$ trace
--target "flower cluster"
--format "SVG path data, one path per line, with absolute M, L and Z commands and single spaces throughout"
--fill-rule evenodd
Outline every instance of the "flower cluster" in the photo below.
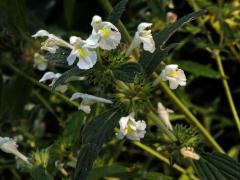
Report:
M 38 37 L 47 37 L 46 41 L 43 42 L 41 49 L 47 51 L 51 53 L 56 53 L 56 51 L 59 47 L 63 47 L 71 49 L 71 53 L 67 58 L 68 65 L 73 65 L 76 59 L 78 59 L 77 66 L 81 69 L 90 69 L 95 65 L 97 61 L 97 57 L 96 48 L 100 48 L 104 50 L 111 50 L 116 48 L 120 44 L 121 36 L 119 31 L 116 26 L 111 23 L 106 21 L 102 21 L 101 17 L 97 15 L 93 16 L 91 24 L 92 28 L 92 32 L 90 36 L 85 40 L 79 37 L 75 36 L 71 36 L 68 43 L 67 42 L 53 34 L 51 34 L 45 30 L 40 30 L 35 34 L 31 37 L 37 38 Z M 125 56 L 129 56 L 134 48 L 140 47 L 141 42 L 143 45 L 143 49 L 152 53 L 155 51 L 155 44 L 151 32 L 151 30 L 147 30 L 147 28 L 151 27 L 152 23 L 141 23 L 138 27 L 133 40 Z M 45 67 L 46 66 L 41 60 L 40 64 Z M 44 69 L 43 67 L 40 69 Z
M 71 36 L 68 42 L 45 30 L 40 30 L 31 37 L 37 38 L 38 37 L 44 37 L 48 38 L 40 45 L 42 50 L 55 54 L 57 49 L 61 47 L 70 49 L 71 51 L 66 60 L 66 61 L 69 66 L 75 65 L 80 69 L 84 70 L 91 69 L 97 62 L 99 56 L 97 48 L 107 51 L 109 51 L 117 48 L 121 40 L 121 34 L 115 25 L 114 26 L 111 22 L 103 21 L 101 17 L 97 15 L 93 16 L 91 24 L 92 28 L 92 32 L 89 37 L 85 40 L 80 37 L 75 36 Z M 153 23 L 142 22 L 138 26 L 132 42 L 126 52 L 125 57 L 128 57 L 134 49 L 139 48 L 143 45 L 143 50 L 147 51 L 150 53 L 154 53 L 156 49 L 154 40 L 150 29 Z M 125 137 L 131 140 L 139 140 L 144 137 L 145 133 L 146 125 L 145 121 L 135 121 L 133 114 L 121 118 L 119 121 L 120 128 L 117 134 L 117 139 L 122 139 Z M 160 79 L 164 81 L 169 81 L 169 85 L 171 89 L 175 89 L 179 86 L 186 86 L 186 77 L 183 71 L 175 64 L 170 64 L 164 68 L 160 75 Z M 87 114 L 91 113 L 91 105 L 95 103 L 101 103 L 110 104 L 114 103 L 110 100 L 88 94 L 77 92 L 71 96 L 70 100 L 75 100 L 81 98 L 82 100 L 78 108 Z M 159 117 L 168 129 L 172 132 L 173 128 L 169 119 L 169 113 L 173 113 L 173 111 L 164 107 L 159 101 L 157 110 Z M 52 81 L 49 86 L 53 86 L 56 81 L 61 77 L 61 73 L 46 72 L 38 82 Z M 47 66 L 47 61 L 39 54 L 35 54 L 35 65 L 40 70 L 45 70 Z M 63 93 L 68 90 L 67 84 L 60 84 L 55 89 Z M 84 80 L 84 77 L 78 77 L 73 80 Z

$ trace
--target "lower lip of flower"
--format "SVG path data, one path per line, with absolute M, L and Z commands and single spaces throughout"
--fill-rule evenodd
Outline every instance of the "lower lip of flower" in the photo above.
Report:
M 86 58 L 88 55 L 87 51 L 85 50 L 87 49 L 81 48 L 79 50 L 78 48 L 78 53 L 81 58 Z
M 106 27 L 105 27 L 101 30 L 101 34 L 103 38 L 108 38 L 109 37 L 111 33 L 109 29 Z
M 178 71 L 177 70 L 173 70 L 169 72 L 168 76 L 171 77 L 175 78 L 178 77 Z

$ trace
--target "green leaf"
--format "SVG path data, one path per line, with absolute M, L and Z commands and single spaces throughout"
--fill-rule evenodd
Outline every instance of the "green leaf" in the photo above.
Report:
M 73 143 L 77 141 L 79 137 L 80 133 L 80 129 L 81 129 L 85 121 L 84 120 L 85 115 L 82 111 L 78 111 L 74 113 L 68 118 L 68 119 L 65 126 L 63 134 L 65 138 L 66 137 L 67 138 L 69 142 Z
M 70 78 L 73 76 L 77 76 L 84 75 L 89 71 L 86 70 L 82 70 L 80 69 L 76 66 L 64 72 L 55 82 L 52 87 L 52 90 L 55 90 L 56 87 L 64 83 Z
M 128 1 L 129 0 L 122 0 L 116 4 L 113 8 L 110 14 L 109 15 L 109 21 L 114 24 L 120 19 L 125 9 L 126 5 Z
M 31 175 L 33 179 L 34 180 L 53 180 L 53 178 L 43 167 L 39 166 L 35 167 L 34 166 L 31 170 Z
M 138 63 L 130 62 L 128 63 L 126 63 L 122 65 L 117 69 L 113 71 L 114 77 L 119 80 L 129 83 L 133 82 L 136 75 L 142 72 L 142 68 L 141 67 Z
M 71 50 L 66 48 L 58 48 L 54 54 L 49 52 L 47 52 L 44 54 L 44 58 L 48 60 L 50 62 L 56 66 L 65 67 L 69 67 L 67 63 L 67 58 L 69 55 Z
M 183 70 L 192 74 L 196 76 L 199 76 L 208 78 L 217 79 L 221 78 L 221 76 L 219 72 L 213 69 L 208 66 L 204 65 L 191 61 L 185 61 L 179 60 L 181 61 L 177 61 L 177 63 L 182 70 L 183 68 Z
M 113 176 L 118 177 L 122 174 L 126 174 L 127 172 L 129 175 L 129 168 L 126 167 L 121 165 L 115 164 L 114 165 L 99 167 L 95 168 L 90 171 L 88 175 L 90 177 L 88 177 L 89 179 L 94 178 L 99 178 L 109 176 Z
M 100 146 L 106 142 L 109 138 L 111 138 L 114 133 L 114 128 L 119 120 L 121 116 L 121 115 L 119 112 L 120 110 L 113 108 L 101 114 L 90 122 L 91 123 L 87 124 L 83 131 L 82 135 L 83 139 L 83 144 L 87 143 L 91 143 L 96 144 L 99 146 Z
M 76 167 L 74 178 L 74 180 L 79 180 L 79 179 L 84 180 L 88 179 L 87 178 L 88 173 L 92 168 L 94 160 L 96 159 L 100 150 L 100 147 L 95 144 L 89 143 L 82 145 L 82 146 L 80 150 Z
M 95 159 L 96 159 L 102 145 L 107 142 L 107 140 L 113 136 L 114 132 L 114 128 L 116 125 L 121 116 L 120 110 L 116 108 L 113 108 L 101 114 L 94 119 L 88 124 L 86 126 L 82 134 L 83 144 L 81 147 L 78 158 L 77 165 L 74 178 L 76 180 L 80 179 L 83 180 L 87 179 L 87 175 L 88 171 L 92 168 L 92 165 Z
M 174 44 L 169 46 L 168 47 L 164 49 L 163 47 L 169 38 L 181 27 L 185 24 L 204 14 L 207 11 L 205 10 L 199 10 L 199 11 L 191 13 L 181 18 L 176 22 L 155 35 L 154 38 L 156 49 L 154 53 L 150 53 L 146 51 L 143 51 L 141 54 L 140 61 L 139 61 L 141 65 L 142 65 L 146 72 L 146 73 L 150 75 L 158 66 L 161 60 L 167 55 L 168 51 L 174 47 Z
M 211 153 L 213 154 L 207 153 L 200 153 L 201 158 L 199 159 L 201 160 L 194 161 L 197 171 L 197 173 L 201 179 L 206 179 L 217 180 L 221 179 L 222 180 L 226 179 L 227 180 L 229 179 L 234 180 L 239 180 L 240 178 L 240 163 L 236 161 L 228 156 L 224 154 L 218 153 Z
M 169 51 L 177 46 L 177 43 L 172 43 L 174 44 L 171 44 L 163 50 L 157 48 L 153 54 L 149 52 L 145 51 L 141 54 L 140 60 L 139 62 L 145 70 L 146 73 L 150 75 L 157 67 L 162 59 L 166 56 L 167 56 Z

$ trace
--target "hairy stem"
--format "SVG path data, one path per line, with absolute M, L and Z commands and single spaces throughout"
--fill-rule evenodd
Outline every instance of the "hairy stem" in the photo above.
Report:
M 170 162 L 169 161 L 166 157 L 162 155 L 158 152 L 154 150 L 150 147 L 141 143 L 142 142 L 134 141 L 133 144 L 137 146 L 147 152 L 160 160 L 165 163 L 169 165 L 170 165 Z M 174 163 L 173 168 L 182 173 L 186 173 L 186 172 L 184 168 L 176 164 L 175 165 Z M 198 178 L 194 176 L 190 177 L 194 180 L 198 180 Z
M 222 81 L 223 85 L 227 98 L 231 111 L 239 132 L 240 134 L 240 120 L 234 103 L 230 89 L 227 81 L 225 77 L 226 77 L 223 67 L 221 58 L 219 50 L 213 50 L 214 55 L 218 68 L 219 71 L 222 77 Z

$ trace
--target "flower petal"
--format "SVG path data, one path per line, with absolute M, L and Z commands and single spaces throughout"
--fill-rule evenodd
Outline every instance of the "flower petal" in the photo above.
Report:
M 179 77 L 178 76 L 179 81 L 179 85 L 182 86 L 186 86 L 186 77 L 183 70 L 182 69 L 178 69 Z
M 100 16 L 96 15 L 94 15 L 91 22 L 91 26 L 94 28 L 96 28 L 96 25 L 102 22 L 102 18 Z
M 116 31 L 111 31 L 110 36 L 107 38 L 101 38 L 99 44 L 99 45 L 102 49 L 107 50 L 115 49 L 118 45 L 119 44 L 121 39 L 121 35 L 120 32 Z
M 86 41 L 86 43 L 87 47 L 92 48 L 97 48 L 98 47 L 98 43 L 100 39 L 100 34 L 95 32 L 94 29 L 91 35 L 90 35 Z
M 41 50 L 43 50 L 47 51 L 53 54 L 55 54 L 57 49 L 60 47 L 56 46 L 43 46 L 42 45 Z
M 82 41 L 83 40 L 79 37 L 75 36 L 71 36 L 69 39 L 70 44 L 73 45 L 77 44 L 77 43 Z
M 151 27 L 152 25 L 152 23 L 147 23 L 143 22 L 145 23 L 140 23 L 138 26 L 137 30 L 140 32 L 144 31 L 145 29 Z
M 40 64 L 37 66 L 37 69 L 41 71 L 45 71 L 47 68 L 47 62 Z
M 82 98 L 85 103 L 98 103 L 96 102 L 105 103 L 111 104 L 114 103 L 110 100 L 95 96 L 87 94 L 76 92 L 78 93 L 74 93 L 70 99 L 70 100 L 74 100 L 80 98 Z
M 125 116 L 127 117 L 121 117 L 119 121 L 120 129 L 123 130 L 127 127 L 127 124 L 129 120 L 129 116 Z
M 67 61 L 69 66 L 73 65 L 74 62 L 77 56 L 75 53 L 75 49 L 74 51 L 73 49 L 67 58 Z
M 35 38 L 40 37 L 49 36 L 49 32 L 45 30 L 41 30 L 37 31 L 34 35 L 31 36 Z
M 161 120 L 163 121 L 167 128 L 169 128 L 171 131 L 173 128 L 170 121 L 169 117 L 169 113 L 173 113 L 173 111 L 169 109 L 165 108 L 161 102 L 158 102 L 158 107 L 157 111 L 158 109 L 158 114 Z
M 143 44 L 143 49 L 146 51 L 148 51 L 152 53 L 155 51 L 155 43 L 152 36 L 148 35 L 150 36 L 144 37 L 140 37 L 141 40 Z
M 83 103 L 81 103 L 79 107 L 79 110 L 81 110 L 87 114 L 89 114 L 91 112 L 91 108 L 90 105 L 87 105 Z
M 179 84 L 178 84 L 177 80 L 169 80 L 169 83 L 170 89 L 174 89 L 173 90 L 177 88 Z
M 138 121 L 136 122 L 136 126 L 138 130 L 145 130 L 146 129 L 146 125 L 145 121 L 141 120 L 143 121 Z
M 89 69 L 93 67 L 96 63 L 97 59 L 97 55 L 95 51 L 91 51 L 87 50 L 87 52 L 88 56 L 84 58 L 79 57 L 79 60 L 77 64 L 80 70 L 81 69 Z
M 60 85 L 56 87 L 55 90 L 61 92 L 61 93 L 65 93 L 67 91 L 68 87 L 67 85 Z
M 46 72 L 39 81 L 39 82 L 43 82 L 47 80 L 54 79 L 56 78 L 56 76 L 54 72 Z

